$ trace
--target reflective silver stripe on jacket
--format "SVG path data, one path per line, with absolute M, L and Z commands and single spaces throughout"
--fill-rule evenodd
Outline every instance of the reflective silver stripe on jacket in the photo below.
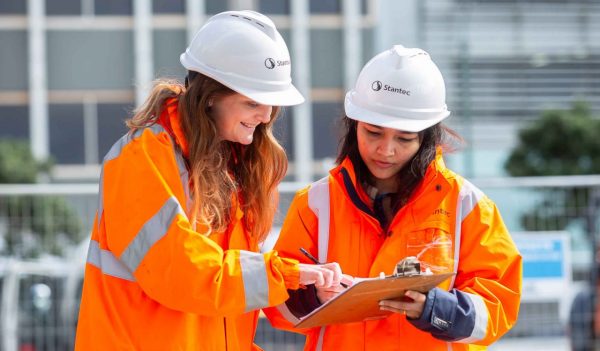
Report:
M 135 271 L 153 245 L 165 235 L 178 214 L 186 216 L 176 197 L 172 196 L 165 201 L 161 208 L 146 222 L 121 255 L 120 259 L 133 273 Z
M 473 304 L 475 311 L 475 324 L 472 332 L 470 336 L 464 339 L 459 340 L 454 342 L 463 343 L 473 343 L 477 341 L 481 340 L 485 337 L 487 330 L 488 317 L 487 308 L 481 296 L 468 293 L 465 293 L 470 299 Z
M 328 245 L 329 239 L 330 217 L 329 182 L 329 175 L 312 184 L 308 191 L 308 204 L 310 209 L 311 209 L 318 219 L 318 258 L 320 262 L 327 262 Z
M 476 187 L 471 183 L 465 179 L 463 179 L 457 201 L 455 222 L 454 249 L 454 264 L 453 271 L 458 272 L 458 267 L 460 255 L 460 249 L 462 234 L 462 222 L 474 209 L 478 203 L 484 196 L 483 192 Z M 456 276 L 452 276 L 449 289 L 453 289 Z
M 329 176 L 325 176 L 311 185 L 308 191 L 308 203 L 309 207 L 317 217 L 318 221 L 318 258 L 320 262 L 327 262 L 330 222 L 330 207 L 329 184 Z M 321 351 L 323 347 L 323 341 L 326 327 L 321 327 L 319 333 L 316 349 L 317 351 Z
M 269 305 L 268 300 L 269 289 L 265 262 L 262 254 L 252 252 L 243 250 L 240 250 L 240 255 L 239 260 L 241 268 L 243 280 L 245 297 L 245 312 L 249 312 Z
M 98 242 L 92 239 L 88 250 L 87 263 L 88 263 L 100 269 L 104 275 L 108 275 L 130 281 L 136 281 L 130 270 L 109 251 L 101 249 Z

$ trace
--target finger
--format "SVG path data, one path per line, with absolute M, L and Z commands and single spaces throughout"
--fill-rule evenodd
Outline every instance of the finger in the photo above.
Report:
M 349 287 L 353 285 L 354 281 L 354 278 L 351 276 L 343 273 L 342 278 L 340 283 L 344 283 L 345 285 Z
M 330 263 L 328 263 L 322 266 L 322 267 L 328 269 L 332 274 L 332 285 L 339 285 L 340 282 L 342 277 L 342 272 L 340 267 L 338 263 L 334 262 Z
M 426 296 L 423 294 L 419 292 L 411 290 L 407 290 L 405 293 L 405 296 L 411 298 L 413 301 L 418 302 L 423 302 L 426 300 Z
M 322 273 L 320 270 L 316 270 L 313 272 L 314 276 L 314 283 L 316 287 L 323 287 L 324 285 L 324 278 Z
M 341 268 L 337 262 L 334 262 L 333 265 L 332 269 L 334 274 L 333 275 L 333 280 L 332 284 L 337 285 L 339 285 L 342 279 L 342 272 Z
M 327 288 L 331 288 L 333 285 L 333 276 L 334 274 L 332 270 L 328 269 L 324 269 L 321 271 L 323 278 L 323 286 L 321 287 Z

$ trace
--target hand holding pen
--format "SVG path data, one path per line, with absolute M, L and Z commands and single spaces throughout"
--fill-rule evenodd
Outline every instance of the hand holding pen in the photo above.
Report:
M 305 249 L 303 248 L 298 249 L 308 258 L 314 263 L 319 265 L 323 265 L 326 263 L 322 263 L 311 254 Z M 339 283 L 342 287 L 347 288 L 348 288 L 348 284 L 341 281 L 341 279 Z M 342 279 L 347 278 L 347 279 L 351 279 L 351 277 L 349 278 L 343 276 Z

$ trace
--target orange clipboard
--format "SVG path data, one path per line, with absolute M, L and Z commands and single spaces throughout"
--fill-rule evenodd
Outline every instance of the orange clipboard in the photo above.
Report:
M 307 328 L 335 324 L 357 322 L 366 320 L 384 318 L 392 312 L 379 310 L 379 301 L 389 299 L 398 299 L 404 296 L 405 290 L 413 290 L 425 293 L 454 275 L 456 273 L 443 273 L 439 274 L 402 276 L 389 276 L 385 278 L 369 278 L 356 283 L 329 301 L 302 318 L 294 327 L 299 328 Z

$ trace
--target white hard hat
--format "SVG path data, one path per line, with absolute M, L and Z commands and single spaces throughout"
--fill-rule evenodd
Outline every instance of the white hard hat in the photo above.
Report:
M 425 51 L 415 48 L 407 48 L 397 45 L 392 48 L 377 55 L 364 66 L 359 75 L 355 87 L 346 94 L 344 107 L 346 115 L 352 119 L 387 128 L 411 132 L 419 132 L 441 121 L 450 115 L 445 102 L 445 86 L 443 78 L 438 68 Z
M 253 11 L 229 11 L 220 13 L 210 18 L 196 34 L 185 52 L 181 54 L 180 61 L 187 70 L 199 72 L 221 83 L 235 91 L 250 98 L 258 103 L 274 106 L 287 106 L 301 104 L 305 99 L 291 83 L 291 64 L 290 57 L 286 44 L 272 21 L 268 17 Z

